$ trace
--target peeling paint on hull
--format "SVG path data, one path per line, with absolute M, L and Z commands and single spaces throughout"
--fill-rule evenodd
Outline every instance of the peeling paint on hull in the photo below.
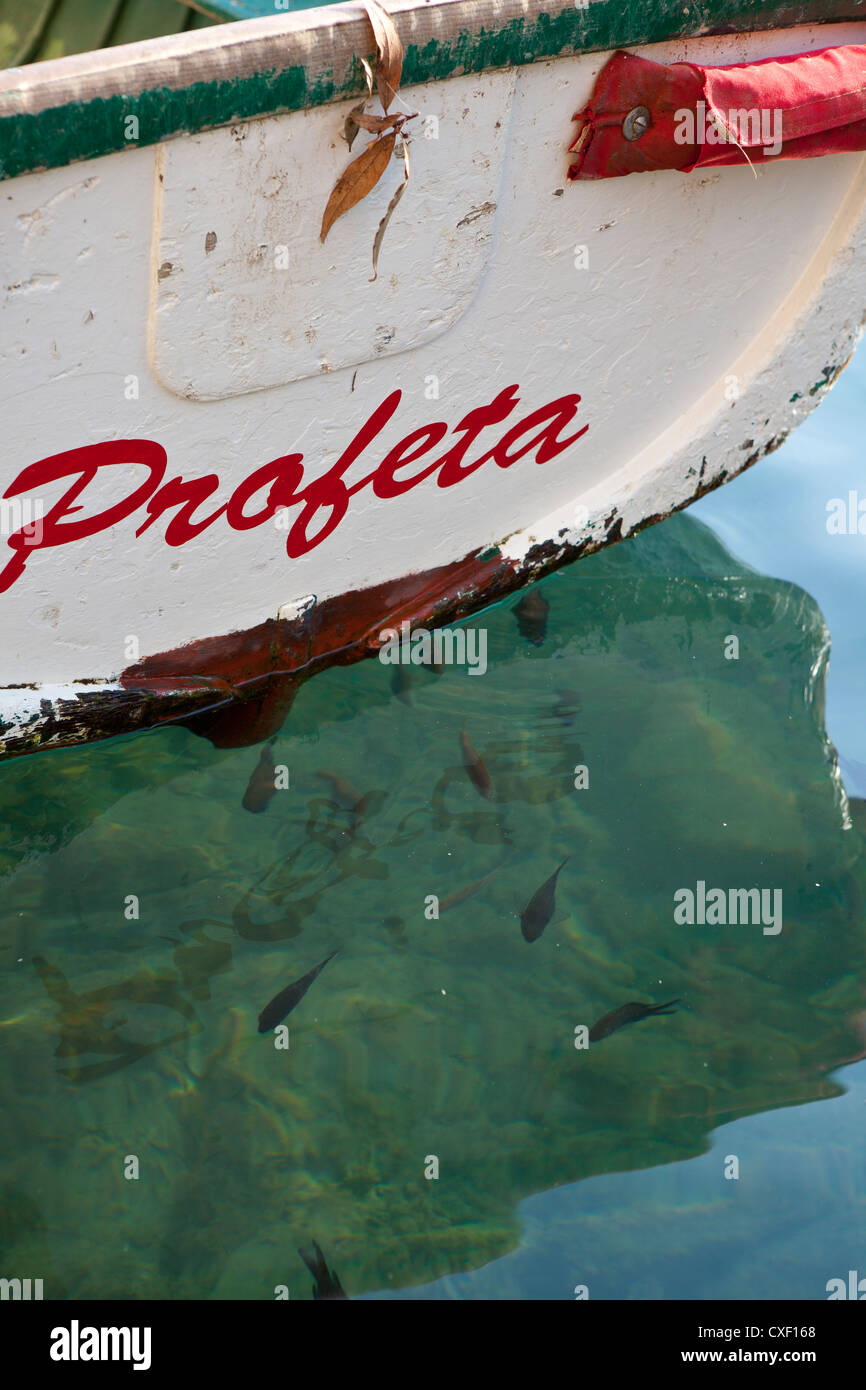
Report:
M 370 657 L 383 625 L 445 626 L 538 578 L 671 514 L 773 450 L 822 398 L 855 347 L 866 302 L 866 158 L 854 155 L 691 177 L 661 172 L 615 186 L 565 185 L 572 114 L 591 91 L 604 53 L 407 87 L 405 100 L 440 119 L 444 138 L 413 142 L 413 186 L 391 223 L 378 282 L 369 283 L 370 250 L 397 168 L 320 243 L 318 214 L 347 158 L 338 136 L 344 113 L 322 106 L 5 182 L 0 250 L 13 271 L 0 306 L 8 370 L 0 374 L 0 408 L 9 431 L 0 468 L 0 497 L 41 460 L 47 508 L 61 507 L 61 523 L 0 596 L 0 756 L 12 757 L 182 720 L 222 745 L 268 738 L 286 719 L 297 686 L 329 665 Z M 671 42 L 647 51 L 655 60 L 723 63 L 866 38 L 866 24 Z M 69 473 L 50 474 L 58 456 L 142 441 L 167 471 L 122 517 L 111 510 L 138 489 L 143 469 L 126 454 L 96 468 L 73 498 Z M 568 399 L 581 405 L 562 452 L 504 444 L 509 429 Z M 463 456 L 454 441 L 506 391 L 519 394 L 513 414 L 489 425 Z M 290 523 L 280 534 L 269 490 L 276 462 Z M 396 399 L 395 411 L 365 440 L 363 424 Z M 345 456 L 347 505 L 332 479 Z M 303 490 L 295 498 L 291 469 L 303 459 Z M 451 449 L 459 487 L 442 481 Z M 9 569 L 8 535 L 0 541 L 1 569 Z M 288 273 L 269 254 L 285 249 Z
M 346 665 L 378 655 L 381 632 L 408 620 L 412 629 L 440 627 L 465 619 L 552 572 L 629 537 L 679 511 L 741 473 L 783 444 L 785 435 L 770 438 L 761 448 L 706 479 L 705 466 L 687 475 L 695 490 L 667 511 L 647 516 L 623 530 L 623 518 L 615 511 L 606 517 L 600 534 L 589 527 L 583 539 L 571 539 L 567 531 L 530 545 L 521 559 L 510 558 L 497 547 L 464 558 L 460 562 L 310 605 L 300 621 L 273 618 L 245 631 L 207 639 L 155 655 L 123 671 L 116 682 L 53 692 L 36 686 L 19 692 L 22 715 L 10 720 L 2 716 L 16 702 L 11 690 L 0 690 L 0 759 L 92 742 L 169 723 L 182 723 L 220 748 L 254 745 L 279 732 L 289 714 L 296 692 L 303 683 L 333 665 Z M 821 385 L 822 394 L 846 364 L 842 362 Z

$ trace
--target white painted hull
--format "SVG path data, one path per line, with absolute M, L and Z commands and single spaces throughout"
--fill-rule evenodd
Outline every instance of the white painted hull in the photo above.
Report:
M 574 443 L 540 466 L 531 452 L 504 469 L 493 459 L 447 488 L 431 476 L 399 497 L 360 488 L 331 536 L 290 559 L 285 541 L 298 509 L 248 529 L 233 529 L 223 514 L 181 546 L 166 543 L 167 509 L 137 537 L 148 516 L 146 500 L 123 520 L 79 541 L 35 547 L 1 599 L 3 636 L 0 705 L 7 753 L 69 739 L 57 716 L 78 693 L 125 691 L 159 677 L 166 695 L 172 668 L 151 658 L 277 620 L 301 625 L 340 597 L 377 586 L 365 647 L 405 604 L 398 581 L 497 551 L 515 584 L 675 510 L 779 444 L 820 398 L 854 348 L 866 302 L 866 166 L 861 156 L 655 175 L 572 185 L 566 183 L 572 114 L 586 102 L 608 54 L 592 54 L 407 88 L 402 101 L 417 112 L 411 184 L 388 230 L 376 282 L 370 283 L 372 238 L 402 171 L 396 160 L 376 191 L 337 223 L 324 246 L 317 239 L 322 209 L 349 156 L 339 135 L 349 102 L 263 118 L 0 183 L 4 448 L 0 494 L 30 465 L 66 451 L 120 439 L 153 441 L 167 452 L 166 480 L 218 477 L 196 520 L 217 511 L 255 470 L 281 456 L 301 452 L 306 485 L 331 468 L 367 420 L 396 389 L 403 394 L 389 421 L 346 473 L 347 485 L 369 477 L 397 442 L 434 421 L 449 427 L 441 444 L 401 474 L 415 475 L 451 447 L 464 417 L 516 383 L 520 400 L 506 421 L 481 435 L 470 457 L 477 460 L 519 422 L 560 397 L 581 396 L 568 435 L 588 427 Z M 850 24 L 656 45 L 639 51 L 659 61 L 725 63 L 866 39 L 866 24 Z M 141 464 L 100 469 L 78 499 L 87 517 L 128 497 L 144 476 Z M 469 577 L 459 606 L 443 580 L 444 612 L 467 611 L 502 591 Z M 177 684 L 238 679 L 231 662 L 200 672 L 180 658 Z M 68 478 L 18 500 L 48 511 L 69 485 Z M 29 519 L 12 505 L 3 516 L 7 531 Z M 393 612 L 381 586 L 395 580 Z

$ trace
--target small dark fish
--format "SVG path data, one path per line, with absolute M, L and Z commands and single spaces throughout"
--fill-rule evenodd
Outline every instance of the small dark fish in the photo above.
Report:
M 468 775 L 473 784 L 482 796 L 489 799 L 492 792 L 492 781 L 487 768 L 481 756 L 473 747 L 469 740 L 464 726 L 461 732 L 460 740 L 464 763 Z
M 321 770 L 315 775 L 331 783 L 334 798 L 345 810 L 354 811 L 362 800 L 361 794 L 357 790 L 348 780 L 340 776 L 326 771 Z
M 576 714 L 581 710 L 581 703 L 577 692 L 569 690 L 558 690 L 559 699 L 552 709 L 553 716 L 568 726 L 572 725 Z
M 265 810 L 276 791 L 275 780 L 275 767 L 273 759 L 273 749 L 271 745 L 267 745 L 262 749 L 259 761 L 250 777 L 242 802 L 243 808 L 253 813 L 259 813 Z
M 336 949 L 316 967 L 278 993 L 259 1015 L 258 1026 L 259 1033 L 264 1033 L 276 1027 L 297 1005 L 326 965 L 338 953 Z
M 556 870 L 536 891 L 520 915 L 522 934 L 527 942 L 534 942 L 540 937 L 553 916 L 555 905 L 555 894 L 558 875 L 571 856 L 567 856 Z
M 512 610 L 516 617 L 520 634 L 536 646 L 542 645 L 547 635 L 547 617 L 550 605 L 539 590 L 535 589 L 522 597 Z
M 605 1015 L 592 1026 L 588 1036 L 590 1041 L 598 1041 L 608 1036 L 622 1027 L 651 1016 L 675 1012 L 673 1006 L 680 1003 L 679 998 L 654 1006 L 636 1002 L 631 1002 L 621 1006 Z
M 299 1248 L 298 1252 L 316 1282 L 313 1287 L 313 1300 L 319 1300 L 348 1298 L 340 1283 L 339 1277 L 334 1269 L 330 1269 L 317 1242 L 313 1241 L 310 1249 Z
M 503 865 L 499 865 L 486 875 L 478 880 L 442 899 L 439 904 L 439 911 L 440 915 L 449 909 L 458 905 L 481 890 L 501 871 Z
M 394 665 L 391 680 L 391 691 L 405 704 L 412 706 L 411 690 L 412 683 L 409 671 L 401 665 Z

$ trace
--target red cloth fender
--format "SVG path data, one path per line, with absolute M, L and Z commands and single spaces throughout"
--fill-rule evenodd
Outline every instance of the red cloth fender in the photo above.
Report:
M 600 72 L 589 105 L 574 116 L 582 125 L 570 149 L 578 157 L 569 172 L 569 179 L 597 179 L 659 169 L 677 169 L 685 172 L 713 165 L 755 163 L 866 150 L 866 46 L 851 45 L 717 69 L 689 63 L 659 64 L 623 51 L 616 52 Z M 636 138 L 627 139 L 622 125 L 636 108 L 647 108 L 650 123 Z

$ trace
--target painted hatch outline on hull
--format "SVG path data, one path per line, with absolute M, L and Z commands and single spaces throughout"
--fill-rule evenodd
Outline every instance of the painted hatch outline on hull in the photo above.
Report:
M 160 384 L 179 397 L 208 402 L 268 389 L 414 350 L 448 333 L 469 310 L 489 265 L 507 157 L 517 71 L 455 78 L 440 89 L 432 113 L 426 88 L 401 89 L 400 99 L 419 115 L 412 125 L 412 178 L 408 195 L 390 224 L 375 282 L 369 276 L 376 224 L 403 176 L 402 158 L 395 155 L 368 203 L 337 223 L 323 245 L 318 221 L 332 185 L 347 165 L 340 113 L 327 108 L 252 121 L 165 145 L 158 152 L 155 171 L 154 258 L 160 272 L 154 277 L 149 329 L 152 370 Z M 338 273 L 347 287 L 339 316 L 328 312 L 329 280 Z M 247 206 L 247 217 L 236 218 L 223 186 L 226 168 L 234 171 L 232 196 Z M 453 163 L 454 132 L 472 142 Z M 283 254 L 280 273 L 274 273 L 274 257 Z
M 798 411 L 788 411 L 789 423 L 779 422 L 780 410 L 775 410 L 776 417 L 770 430 L 770 419 L 763 421 L 766 428 L 763 433 L 759 429 L 747 439 L 735 444 L 729 427 L 724 450 L 717 450 L 717 456 L 708 466 L 705 458 L 698 473 L 696 461 L 691 461 L 673 491 L 677 494 L 672 504 L 669 496 L 664 497 L 662 505 L 651 505 L 648 489 L 643 490 L 639 507 L 636 498 L 637 488 L 625 492 L 611 505 L 610 498 L 604 510 L 605 527 L 599 544 L 610 543 L 688 502 L 705 490 L 739 471 L 765 452 L 779 443 L 786 430 L 797 417 Z M 799 382 L 803 384 L 802 390 L 789 399 L 793 401 L 805 394 L 813 403 L 844 363 L 859 326 L 859 318 L 852 320 L 850 303 L 835 332 L 830 325 L 826 336 L 816 335 L 816 341 L 813 345 L 816 357 L 820 351 L 821 367 L 816 366 L 808 375 L 799 375 Z M 567 529 L 547 528 L 547 540 L 544 539 L 546 518 L 533 529 L 543 537 L 534 541 L 535 545 L 548 546 L 556 558 L 550 563 L 550 568 L 588 551 L 588 541 L 561 540 Z M 517 564 L 518 576 L 510 588 L 527 582 L 541 570 L 532 568 L 537 555 L 531 544 L 523 547 L 524 556 L 533 550 L 533 560 L 526 564 L 522 556 Z M 858 180 L 854 178 L 849 196 L 845 201 L 846 209 L 841 210 L 834 227 L 851 218 L 856 197 Z M 786 325 L 791 340 L 803 335 L 803 324 L 791 322 Z M 467 596 L 474 608 L 490 601 L 482 591 Z M 39 737 L 39 727 L 51 722 L 49 715 L 43 719 L 41 709 L 32 735 Z M 754 450 L 745 461 L 730 451 L 735 448 L 745 451 L 748 446 Z M 799 362 L 798 369 L 806 373 L 805 358 L 800 349 L 804 346 L 801 342 L 798 346 Z M 743 413 L 748 418 L 749 406 L 745 404 L 737 416 L 738 423 Z M 212 700 L 214 677 L 210 679 L 207 696 Z M 33 736 L 27 740 L 29 748 L 33 748 L 34 740 Z M 831 307 L 841 314 L 838 302 Z M 773 395 L 779 399 L 778 383 Z M 758 413 L 761 409 L 760 402 L 753 409 Z M 810 317 L 808 312 L 802 316 L 804 322 Z M 815 267 L 810 264 L 809 273 L 815 271 Z M 148 677 L 138 676 L 143 682 Z M 828 256 L 833 248 L 827 247 Z M 185 694 L 190 692 L 188 683 Z M 739 422 L 735 428 L 742 428 Z M 179 675 L 178 681 L 185 679 Z M 25 747 L 18 751 L 28 751 Z M 547 566 L 545 558 L 542 563 Z M 725 460 L 722 465 L 722 454 Z

